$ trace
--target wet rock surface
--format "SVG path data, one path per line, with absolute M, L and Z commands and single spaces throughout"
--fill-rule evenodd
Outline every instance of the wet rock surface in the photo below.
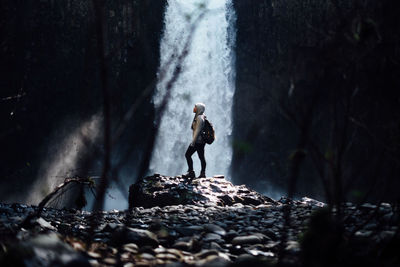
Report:
M 271 201 L 267 198 L 259 205 L 236 203 L 229 205 L 215 197 L 205 201 L 200 200 L 194 204 L 145 207 L 134 207 L 128 211 L 120 211 L 116 210 L 96 213 L 71 209 L 56 209 L 46 208 L 28 230 L 17 227 L 26 216 L 38 208 L 19 204 L 0 204 L 0 241 L 1 245 L 0 260 L 1 266 L 11 266 L 21 262 L 28 266 L 208 266 L 258 266 L 266 264 L 276 263 L 278 252 L 285 251 L 287 260 L 294 266 L 300 266 L 301 244 L 300 238 L 306 231 L 312 214 L 323 210 L 323 203 L 307 198 L 295 201 L 282 198 L 278 201 Z M 377 243 L 389 242 L 397 232 L 398 228 L 393 218 L 393 208 L 388 204 L 377 206 L 368 204 L 359 208 L 348 202 L 343 208 L 344 215 L 348 218 L 344 230 L 348 233 L 354 233 L 354 237 L 357 241 L 366 240 Z M 284 210 L 289 204 L 291 208 L 290 227 L 285 229 L 284 218 Z M 222 178 L 212 178 L 224 185 L 231 185 Z M 283 233 L 287 235 L 285 245 L 281 246 L 281 238 Z M 211 193 L 207 192 L 203 197 L 209 197 Z M 312 235 L 308 235 L 313 244 Z M 371 219 L 371 214 L 378 215 Z M 318 233 L 318 238 L 323 239 Z
M 143 207 L 147 208 L 152 207 L 185 204 L 196 204 L 213 203 L 219 206 L 230 206 L 236 203 L 257 205 L 265 203 L 274 203 L 275 201 L 252 190 L 243 185 L 234 185 L 225 179 L 224 175 L 216 175 L 212 177 L 204 178 L 197 178 L 191 179 L 180 176 L 171 177 L 154 174 L 156 175 L 146 177 L 140 180 L 130 187 L 129 203 L 130 207 Z

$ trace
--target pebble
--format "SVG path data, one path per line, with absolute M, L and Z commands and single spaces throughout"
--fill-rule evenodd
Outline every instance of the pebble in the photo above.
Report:
M 300 252 L 300 246 L 299 242 L 295 241 L 288 241 L 287 243 L 286 250 L 292 253 L 295 253 Z
M 42 227 L 43 228 L 48 229 L 54 231 L 58 230 L 57 229 L 57 228 L 53 226 L 48 222 L 42 218 L 41 217 L 37 219 L 36 218 L 36 223 Z
M 222 239 L 220 235 L 212 233 L 207 233 L 203 239 L 201 239 L 205 242 L 218 241 L 222 241 Z
M 363 238 L 367 238 L 371 236 L 373 232 L 371 231 L 359 230 L 361 231 L 358 231 L 355 233 L 355 237 Z
M 205 224 L 204 227 L 204 229 L 212 233 L 219 234 L 217 235 L 224 236 L 226 233 L 226 231 L 221 227 L 215 224 Z
M 235 245 L 252 244 L 258 244 L 262 243 L 262 239 L 259 237 L 255 235 L 250 235 L 246 236 L 240 236 L 236 237 L 232 240 L 232 244 Z

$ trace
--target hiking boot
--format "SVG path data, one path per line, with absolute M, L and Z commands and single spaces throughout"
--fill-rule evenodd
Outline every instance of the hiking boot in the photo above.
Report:
M 195 178 L 195 172 L 193 170 L 189 170 L 187 173 L 182 175 L 183 178 Z
M 201 171 L 200 176 L 199 174 L 198 178 L 206 178 L 205 171 Z

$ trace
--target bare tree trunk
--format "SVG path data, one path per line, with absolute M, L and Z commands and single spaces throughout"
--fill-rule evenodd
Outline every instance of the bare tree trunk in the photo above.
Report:
M 97 198 L 94 203 L 93 210 L 98 211 L 103 209 L 105 194 L 109 183 L 108 179 L 108 175 L 110 168 L 111 142 L 110 134 L 111 129 L 110 106 L 110 95 L 108 85 L 108 69 L 106 59 L 106 46 L 105 42 L 106 38 L 105 27 L 106 22 L 105 19 L 104 0 L 93 0 L 93 5 L 95 14 L 95 18 L 97 39 L 97 50 L 100 63 L 100 76 L 103 95 L 104 135 L 104 153 L 103 168 L 99 186 L 97 188 Z
M 310 129 L 312 124 L 314 110 L 318 102 L 319 97 L 320 93 L 319 87 L 316 87 L 312 100 L 305 113 L 300 125 L 300 135 L 297 147 L 295 151 L 291 157 L 291 164 L 289 176 L 288 193 L 288 198 L 289 202 L 293 197 L 296 189 L 297 180 L 299 175 L 301 165 L 305 157 L 305 151 L 308 141 L 310 133 Z M 279 265 L 282 266 L 284 265 L 284 261 L 285 255 L 287 238 L 291 223 L 290 217 L 291 215 L 291 202 L 285 204 L 283 212 L 284 224 L 281 233 L 281 241 L 279 251 Z

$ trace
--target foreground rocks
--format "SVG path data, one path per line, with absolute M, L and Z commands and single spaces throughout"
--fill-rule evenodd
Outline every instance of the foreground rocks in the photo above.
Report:
M 30 229 L 22 229 L 17 226 L 27 215 L 34 211 L 36 207 L 17 204 L 0 204 L 0 242 L 1 247 L 0 266 L 111 266 L 263 266 L 276 263 L 278 253 L 284 253 L 287 266 L 310 266 L 301 262 L 302 248 L 306 248 L 312 259 L 319 258 L 313 252 L 321 255 L 327 240 L 337 237 L 337 227 L 324 217 L 323 203 L 307 198 L 296 201 L 285 199 L 274 201 L 267 199 L 259 205 L 236 203 L 228 205 L 217 197 L 215 202 L 201 200 L 193 204 L 149 207 L 134 207 L 128 211 L 112 211 L 96 213 L 74 210 L 44 209 L 42 217 L 34 220 Z M 360 248 L 359 254 L 366 259 L 365 255 L 370 247 L 388 245 L 396 234 L 398 230 L 396 215 L 392 206 L 388 204 L 377 206 L 369 204 L 357 207 L 349 203 L 343 207 L 343 214 L 347 217 L 344 232 L 352 235 L 357 245 L 351 248 Z M 286 229 L 284 222 L 284 207 L 291 207 L 290 227 Z M 327 259 L 339 257 L 343 250 L 337 251 L 329 247 Z M 281 244 L 282 234 L 286 235 L 286 243 Z M 226 186 L 224 179 L 218 178 Z M 321 223 L 323 227 L 313 227 Z
M 77 253 L 73 258 L 81 259 L 77 252 L 82 252 L 92 266 L 117 264 L 118 258 L 129 267 L 129 263 L 144 265 L 162 265 L 175 262 L 198 266 L 200 265 L 209 266 L 212 262 L 216 266 L 225 266 L 236 261 L 246 259 L 244 255 L 265 260 L 275 260 L 278 247 L 280 232 L 283 226 L 282 211 L 282 204 L 275 205 L 263 204 L 255 206 L 239 204 L 223 207 L 210 203 L 199 205 L 180 205 L 148 208 L 136 207 L 132 209 L 130 213 L 121 211 L 110 211 L 95 215 L 97 225 L 91 237 L 94 242 L 90 248 L 85 248 L 84 241 L 90 237 L 90 219 L 91 213 L 83 211 L 47 209 L 42 215 L 33 228 L 28 230 L 18 229 L 15 234 L 19 244 L 30 244 L 39 237 L 47 240 L 52 239 L 54 244 L 58 244 L 62 238 L 73 247 Z M 12 206 L 3 204 L 0 208 L 7 213 L 2 213 L 1 220 L 1 230 L 2 236 L 11 239 L 13 231 L 17 225 L 34 207 L 28 207 L 21 205 Z M 305 221 L 296 219 L 289 235 L 290 240 L 296 245 L 288 249 L 293 253 L 297 253 L 297 236 L 305 226 Z M 310 212 L 318 207 L 300 203 L 294 217 L 309 216 Z M 55 262 L 53 257 L 43 258 L 39 252 L 30 251 L 27 255 L 34 254 L 36 259 L 31 262 L 41 261 L 48 262 L 52 267 Z M 52 254 L 60 253 L 60 258 L 65 252 L 58 252 L 58 245 L 55 245 Z M 19 249 L 27 249 L 25 245 Z

